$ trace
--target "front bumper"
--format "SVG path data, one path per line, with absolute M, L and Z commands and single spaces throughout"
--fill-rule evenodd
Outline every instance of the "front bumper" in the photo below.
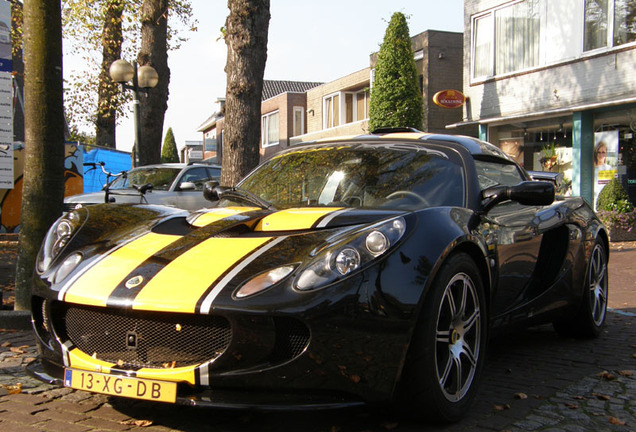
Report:
M 113 374 L 133 373 L 140 378 L 179 382 L 177 403 L 232 408 L 288 409 L 345 407 L 391 400 L 408 344 L 411 314 L 387 314 L 387 305 L 371 305 L 367 297 L 359 294 L 371 288 L 364 281 L 376 279 L 361 277 L 350 280 L 349 285 L 331 289 L 328 308 L 323 299 L 304 305 L 302 313 L 293 313 L 298 306 L 281 307 L 274 313 L 265 313 L 271 306 L 252 307 L 241 310 L 217 307 L 214 314 L 228 322 L 231 330 L 230 341 L 212 361 L 203 362 L 198 360 L 166 366 L 136 363 L 142 346 L 136 347 L 135 358 L 126 357 L 126 346 L 109 358 L 104 354 L 112 348 L 100 348 L 101 341 L 112 338 L 123 343 L 139 323 L 135 317 L 140 311 L 125 311 L 115 308 L 89 307 L 61 302 L 49 294 L 44 298 L 45 290 L 36 290 L 32 306 L 34 327 L 41 353 L 39 366 L 30 366 L 30 373 L 45 382 L 61 384 L 64 367 Z M 186 321 L 176 320 L 167 312 L 155 316 L 162 317 L 173 335 L 178 335 L 177 326 L 186 332 Z M 112 319 L 79 314 L 75 319 L 64 311 L 78 309 L 96 310 L 107 315 L 112 312 Z M 186 314 L 188 319 L 209 319 L 210 315 Z M 171 359 L 178 360 L 177 355 L 188 358 L 173 346 L 174 355 Z M 146 362 L 151 362 L 151 353 L 149 349 L 144 354 Z M 201 340 L 191 339 L 190 346 L 201 345 Z M 82 330 L 72 329 L 77 322 L 83 322 Z M 147 336 L 138 330 L 135 337 L 142 339 Z M 101 340 L 96 335 L 101 327 Z M 97 344 L 88 343 L 97 337 Z
M 278 392 L 270 390 L 262 392 L 244 391 L 225 389 L 200 389 L 196 391 L 182 388 L 176 399 L 176 404 L 189 406 L 221 408 L 226 409 L 248 409 L 269 411 L 288 410 L 303 410 L 351 408 L 366 405 L 362 399 L 348 398 L 342 395 L 316 392 L 315 394 L 293 392 Z M 26 370 L 29 375 L 39 380 L 52 385 L 60 386 L 64 385 L 63 379 L 59 378 L 63 373 L 62 367 L 40 359 L 36 359 L 27 365 Z

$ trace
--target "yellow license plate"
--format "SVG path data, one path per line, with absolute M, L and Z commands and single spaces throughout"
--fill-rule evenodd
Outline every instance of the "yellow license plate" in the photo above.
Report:
M 173 382 L 169 382 L 106 374 L 73 369 L 65 369 L 64 384 L 66 387 L 109 395 L 139 399 L 174 403 L 176 399 L 177 384 Z

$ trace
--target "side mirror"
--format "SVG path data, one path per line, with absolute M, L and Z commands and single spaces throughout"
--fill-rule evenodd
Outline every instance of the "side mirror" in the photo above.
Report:
M 482 199 L 486 201 L 483 211 L 487 212 L 499 203 L 509 200 L 515 201 L 523 205 L 539 206 L 551 204 L 555 198 L 555 187 L 553 183 L 545 181 L 525 181 L 513 186 L 498 186 L 486 189 L 482 193 Z
M 149 191 L 151 191 L 153 188 L 153 184 L 149 183 L 148 183 L 144 185 L 138 185 L 134 184 L 132 185 L 139 193 L 143 195 Z
M 219 200 L 218 190 L 216 189 L 220 186 L 218 181 L 206 181 L 203 186 L 203 195 L 206 200 L 213 202 L 215 202 Z
M 196 187 L 195 183 L 187 181 L 180 183 L 179 188 L 180 191 L 187 191 L 194 190 L 197 188 Z

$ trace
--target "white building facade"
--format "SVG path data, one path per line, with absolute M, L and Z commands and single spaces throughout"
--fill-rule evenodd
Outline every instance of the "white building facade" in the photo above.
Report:
M 462 122 L 449 126 L 478 125 L 480 138 L 498 145 L 530 170 L 546 170 L 562 172 L 571 183 L 571 193 L 593 202 L 598 191 L 611 177 L 619 177 L 634 203 L 636 196 L 636 13 L 636 2 L 625 0 L 465 0 L 464 64 L 464 93 L 468 98 Z M 604 143 L 605 153 L 600 148 Z

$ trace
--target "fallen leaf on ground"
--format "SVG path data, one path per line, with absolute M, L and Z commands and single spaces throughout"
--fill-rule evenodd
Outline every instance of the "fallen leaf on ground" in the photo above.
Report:
M 5 341 L 7 342 L 2 343 L 0 346 L 1 347 L 10 347 L 12 345 L 11 342 Z
M 20 347 L 10 347 L 10 351 L 17 354 L 22 354 L 26 353 L 26 351 Z
M 577 400 L 584 400 L 587 399 L 583 396 L 574 396 L 573 398 Z
M 495 411 L 503 411 L 509 409 L 510 409 L 510 405 L 508 404 L 503 405 L 497 404 L 493 407 Z
M 519 392 L 521 393 L 516 393 L 514 396 L 516 399 L 523 400 L 527 399 L 529 397 L 524 393 Z
M 394 422 L 387 422 L 380 425 L 386 430 L 393 430 L 397 428 L 399 424 L 400 423 Z
M 22 383 L 19 383 L 15 385 L 4 385 L 0 384 L 0 388 L 5 388 L 3 389 L 7 390 L 8 394 L 17 394 L 21 393 L 22 389 Z
M 129 419 L 131 420 L 120 421 L 119 423 L 123 425 L 128 425 L 140 427 L 148 427 L 152 425 L 154 423 L 150 420 L 141 420 Z
M 565 404 L 569 409 L 573 409 L 574 410 L 579 408 L 579 405 L 571 403 L 567 403 Z
M 609 417 L 609 421 L 611 424 L 618 425 L 625 425 L 625 422 L 617 418 L 613 417 Z
M 624 376 L 630 377 L 633 376 L 633 372 L 628 370 L 621 370 L 623 371 L 619 371 L 619 375 Z

